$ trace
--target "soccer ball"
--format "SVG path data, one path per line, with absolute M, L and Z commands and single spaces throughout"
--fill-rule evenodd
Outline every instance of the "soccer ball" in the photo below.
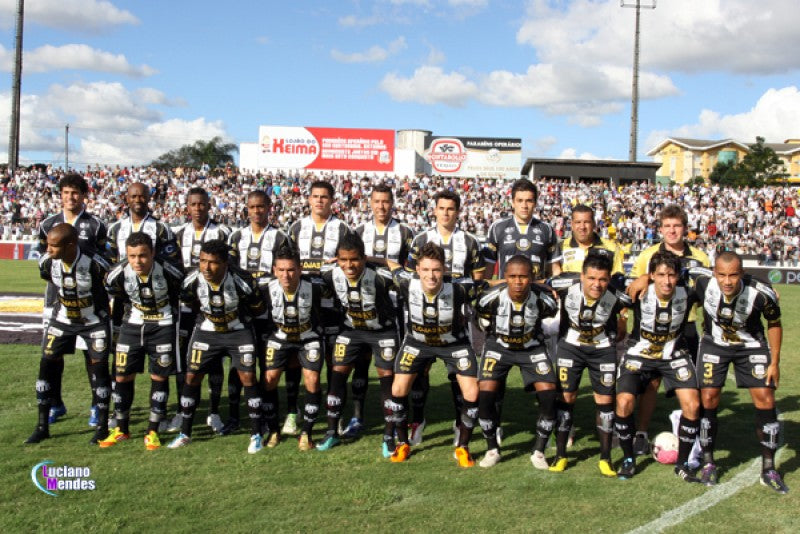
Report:
M 675 434 L 668 432 L 660 432 L 655 438 L 652 443 L 652 453 L 655 460 L 663 464 L 675 464 L 677 460 L 679 441 Z

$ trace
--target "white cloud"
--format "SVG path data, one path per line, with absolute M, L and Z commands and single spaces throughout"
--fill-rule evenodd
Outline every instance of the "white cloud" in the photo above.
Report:
M 407 47 L 405 38 L 401 36 L 395 40 L 388 44 L 386 48 L 379 46 L 372 46 L 366 51 L 347 54 L 335 49 L 331 51 L 331 56 L 334 60 L 345 63 L 376 63 L 384 61 L 393 55 L 395 55 Z
M 148 88 L 131 91 L 118 83 L 96 82 L 92 83 L 77 83 L 69 86 L 53 85 L 42 95 L 25 94 L 21 102 L 21 152 L 49 152 L 53 154 L 52 159 L 58 162 L 63 159 L 64 145 L 64 126 L 70 123 L 70 162 L 76 164 L 102 163 L 131 165 L 148 163 L 165 152 L 200 139 L 208 139 L 216 136 L 227 137 L 222 121 L 210 121 L 202 117 L 189 120 L 164 118 L 161 111 L 154 109 L 155 105 L 175 106 L 161 91 Z M 10 101 L 9 92 L 0 95 L 0 135 L 8 137 Z
M 435 104 L 440 103 L 456 107 L 462 107 L 471 99 L 475 98 L 479 91 L 477 84 L 471 81 L 463 74 L 454 72 L 446 73 L 439 67 L 433 66 L 424 66 L 417 69 L 410 78 L 404 78 L 394 73 L 387 74 L 380 83 L 380 88 L 390 95 L 392 99 L 402 102 L 417 102 L 425 104 Z
M 609 159 L 607 158 L 601 158 L 591 153 L 587 152 L 583 152 L 579 154 L 575 148 L 564 148 L 561 152 L 557 157 L 557 159 L 573 159 L 590 160 L 594 160 Z
M 738 73 L 775 73 L 800 68 L 800 57 L 794 52 L 800 45 L 800 37 L 792 13 L 797 13 L 797 0 L 702 0 L 672 0 L 658 3 L 655 10 L 645 9 L 641 10 L 641 68 L 686 72 L 723 71 Z M 634 13 L 632 9 L 622 9 L 618 1 L 575 0 L 566 5 L 545 0 L 534 0 L 517 34 L 518 43 L 532 45 L 541 61 L 557 63 L 564 57 L 578 58 L 587 65 L 598 64 L 618 65 L 630 69 L 633 47 Z
M 558 140 L 555 136 L 549 135 L 551 136 L 545 136 L 534 140 L 533 144 L 535 148 L 535 154 L 546 154 L 557 144 Z
M 110 30 L 112 26 L 127 24 L 139 24 L 139 19 L 129 11 L 117 8 L 111 2 L 104 0 L 38 0 L 25 3 L 24 17 L 26 23 L 36 23 L 53 28 L 100 33 Z M 16 0 L 0 0 L 0 26 L 13 27 L 16 19 Z
M 454 7 L 461 7 L 479 9 L 488 6 L 488 0 L 448 0 L 448 4 Z
M 382 22 L 381 17 L 374 15 L 366 17 L 361 17 L 354 15 L 348 15 L 339 18 L 338 23 L 340 26 L 348 28 L 361 28 L 371 26 L 373 26 Z
M 60 70 L 84 70 L 119 74 L 135 78 L 151 76 L 157 71 L 146 65 L 135 66 L 130 64 L 123 54 L 117 54 L 95 49 L 83 44 L 70 44 L 61 46 L 55 46 L 47 45 L 25 52 L 23 58 L 23 71 L 38 73 Z M 0 68 L 5 71 L 12 71 L 14 59 L 14 51 L 6 49 L 0 44 Z
M 762 136 L 769 142 L 781 142 L 789 138 L 797 138 L 800 134 L 798 127 L 800 123 L 800 91 L 795 85 L 783 88 L 767 90 L 750 110 L 742 113 L 725 115 L 713 110 L 706 109 L 702 110 L 696 123 L 679 127 L 671 130 L 659 130 L 651 132 L 647 138 L 647 148 L 651 149 L 667 137 L 680 137 L 710 139 L 719 139 L 730 138 L 745 142 L 755 142 L 756 136 Z

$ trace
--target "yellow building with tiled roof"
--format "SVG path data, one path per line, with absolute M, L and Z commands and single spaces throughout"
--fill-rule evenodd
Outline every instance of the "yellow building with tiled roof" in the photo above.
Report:
M 731 139 L 717 140 L 705 140 L 669 137 L 647 153 L 661 166 L 656 173 L 657 180 L 666 181 L 673 181 L 680 184 L 685 183 L 698 176 L 707 180 L 717 162 L 738 162 L 750 151 L 749 144 Z M 782 143 L 765 143 L 765 146 L 772 148 L 783 161 L 790 182 L 800 182 L 800 139 L 788 139 Z

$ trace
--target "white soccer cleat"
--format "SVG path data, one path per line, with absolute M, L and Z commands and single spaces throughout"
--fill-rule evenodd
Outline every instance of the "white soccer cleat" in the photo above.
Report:
M 181 414 L 179 413 L 172 418 L 167 428 L 167 432 L 178 432 L 181 430 L 183 418 Z
M 541 451 L 535 451 L 531 454 L 530 459 L 532 464 L 536 469 L 545 470 L 549 470 L 549 465 L 543 452 Z
M 295 435 L 298 433 L 297 418 L 297 413 L 289 413 L 287 416 L 285 421 L 281 430 L 281 434 L 286 435 Z
M 208 426 L 212 429 L 214 433 L 219 434 L 224 426 L 224 424 L 218 414 L 215 413 L 208 416 L 206 421 Z
M 262 442 L 262 436 L 259 434 L 251 435 L 250 440 L 247 451 L 250 454 L 255 454 L 262 450 L 263 447 Z
M 490 468 L 494 466 L 501 461 L 501 455 L 498 449 L 489 449 L 479 463 L 479 466 L 483 468 Z
M 187 446 L 191 443 L 191 438 L 183 433 L 181 433 L 171 441 L 167 446 L 167 447 L 171 449 L 175 449 Z
M 412 423 L 410 426 L 409 445 L 413 446 L 417 446 L 421 444 L 423 440 L 423 432 L 426 425 L 426 421 L 424 419 L 421 423 Z

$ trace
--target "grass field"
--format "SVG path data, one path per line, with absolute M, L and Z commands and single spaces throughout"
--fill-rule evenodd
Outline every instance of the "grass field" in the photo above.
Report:
M 46 283 L 39 278 L 38 265 L 37 261 L 9 260 L 2 259 L 0 262 L 0 293 L 43 293 L 45 288 Z
M 503 462 L 491 470 L 459 470 L 452 459 L 450 420 L 452 411 L 449 390 L 440 363 L 434 367 L 425 439 L 405 465 L 393 465 L 380 456 L 380 417 L 377 381 L 373 375 L 369 392 L 368 432 L 361 440 L 324 452 L 298 452 L 294 440 L 252 456 L 246 453 L 247 435 L 215 437 L 203 426 L 196 426 L 193 445 L 181 450 L 145 451 L 141 440 L 147 418 L 147 381 L 141 376 L 132 416 L 132 440 L 105 451 L 86 444 L 92 433 L 85 423 L 90 397 L 81 356 L 68 358 L 65 374 L 64 397 L 70 413 L 50 429 L 54 438 L 30 447 L 21 444 L 35 426 L 34 380 L 38 369 L 38 347 L 25 345 L 0 347 L 5 372 L 0 377 L 0 532 L 60 531 L 67 532 L 146 532 L 150 530 L 226 532 L 278 531 L 539 532 L 625 532 L 656 520 L 664 513 L 699 497 L 698 503 L 722 491 L 679 482 L 668 467 L 640 458 L 641 473 L 629 481 L 604 479 L 597 470 L 597 445 L 590 391 L 583 387 L 576 412 L 578 436 L 566 473 L 557 474 L 533 470 L 528 458 L 535 416 L 533 399 L 521 391 L 518 374 L 511 381 L 505 410 Z M 785 435 L 791 444 L 780 451 L 780 468 L 792 492 L 782 497 L 756 484 L 749 484 L 706 510 L 671 528 L 669 532 L 800 532 L 798 457 L 792 445 L 800 434 L 800 349 L 800 288 L 781 286 L 785 331 L 781 386 L 776 396 L 785 420 Z M 760 452 L 753 432 L 753 413 L 748 394 L 730 387 L 722 396 L 719 462 L 724 484 L 749 468 Z M 32 466 L 49 459 L 55 465 L 88 466 L 98 486 L 95 491 L 62 492 L 55 498 L 38 491 L 30 479 Z M 15 262 L 12 277 L 7 263 L 0 264 L 0 292 L 12 291 L 24 283 L 22 266 L 34 262 Z M 669 429 L 667 418 L 676 401 L 661 398 L 651 432 Z M 472 449 L 478 459 L 486 449 L 483 440 L 475 437 Z M 205 418 L 205 406 L 198 411 L 198 422 Z

